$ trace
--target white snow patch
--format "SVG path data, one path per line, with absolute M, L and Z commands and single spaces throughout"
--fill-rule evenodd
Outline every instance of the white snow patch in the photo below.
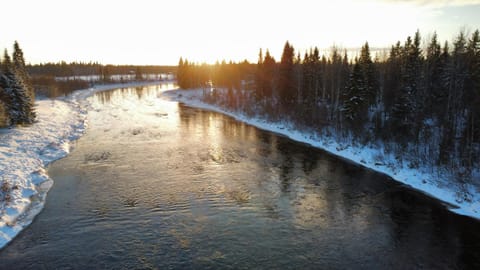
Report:
M 312 133 L 299 131 L 290 124 L 283 122 L 274 122 L 258 117 L 250 117 L 238 112 L 228 110 L 202 101 L 203 89 L 194 89 L 192 90 L 173 90 L 164 92 L 163 95 L 166 97 L 193 107 L 219 112 L 251 125 L 286 136 L 296 141 L 302 142 L 327 151 L 335 155 L 342 157 L 366 167 L 385 174 L 396 180 L 439 200 L 443 201 L 451 211 L 458 214 L 480 219 L 480 195 L 474 186 L 466 186 L 462 189 L 455 185 L 448 184 L 448 179 L 442 179 L 436 168 L 410 168 L 399 162 L 392 154 L 386 154 L 382 146 L 374 146 L 354 145 L 349 142 L 337 142 L 333 136 L 318 136 Z
M 43 208 L 47 192 L 54 183 L 48 176 L 45 169 L 48 164 L 67 155 L 71 150 L 73 141 L 77 139 L 85 132 L 87 125 L 87 109 L 90 107 L 86 98 L 96 92 L 119 88 L 149 85 L 155 85 L 160 82 L 132 82 L 134 83 L 101 85 L 89 89 L 79 90 L 66 97 L 54 99 L 40 99 L 35 101 L 35 108 L 37 115 L 37 122 L 30 126 L 11 128 L 0 128 L 0 249 L 10 242 L 20 231 L 31 223 L 33 219 Z

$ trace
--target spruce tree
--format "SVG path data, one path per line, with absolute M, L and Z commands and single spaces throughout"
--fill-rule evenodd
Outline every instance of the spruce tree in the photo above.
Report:
M 135 72 L 135 79 L 136 81 L 140 81 L 143 80 L 143 74 L 140 66 L 137 66 Z
M 24 123 L 31 123 L 35 120 L 36 115 L 34 111 L 34 106 L 35 96 L 34 89 L 31 83 L 29 75 L 27 71 L 23 52 L 16 40 L 14 43 L 14 48 L 12 58 L 12 64 L 13 70 L 17 83 L 22 89 L 26 96 L 22 102 L 24 108 L 23 109 L 25 116 Z
M 424 112 L 427 117 L 433 117 L 434 112 L 441 110 L 445 96 L 444 89 L 442 84 L 443 62 L 441 58 L 442 53 L 440 44 L 438 42 L 436 33 L 434 33 L 429 44 L 428 45 L 426 53 L 426 58 L 424 70 L 425 77 L 424 80 L 425 81 L 424 86 L 426 95 L 425 96 L 425 105 Z
M 264 97 L 264 77 L 263 56 L 263 51 L 260 47 L 259 55 L 256 68 L 255 75 L 255 96 L 257 100 L 258 101 L 263 99 Z
M 480 142 L 480 34 L 478 30 L 476 30 L 468 41 L 466 55 L 467 53 L 467 59 L 466 57 L 468 72 L 465 84 L 464 107 L 467 113 L 462 136 L 462 157 L 463 163 L 470 171 L 474 166 L 474 160 L 478 160 L 480 154 L 478 153 L 479 148 L 474 145 Z
M 10 125 L 10 121 L 8 104 L 10 104 L 10 98 L 3 86 L 2 82 L 3 80 L 3 67 L 2 62 L 0 57 L 0 127 L 4 127 Z
M 15 68 L 7 51 L 5 49 L 2 64 L 2 70 L 3 74 L 0 78 L 0 85 L 8 97 L 7 109 L 12 124 L 28 124 L 34 122 L 35 114 L 33 110 L 33 100 L 31 100 L 23 81 L 16 75 Z
M 279 69 L 278 90 L 279 88 L 279 99 L 285 110 L 289 110 L 291 109 L 296 99 L 296 89 L 294 81 L 294 59 L 295 55 L 294 53 L 294 49 L 287 40 L 284 46 Z
M 276 63 L 275 59 L 270 54 L 269 50 L 267 50 L 265 56 L 263 63 L 263 94 L 266 99 L 271 98 L 273 94 L 274 82 L 274 78 Z
M 355 59 L 355 63 L 349 77 L 343 96 L 344 100 L 343 104 L 342 111 L 346 120 L 351 124 L 358 123 L 362 121 L 363 109 L 365 101 L 365 97 L 363 93 L 365 84 L 363 78 L 361 66 L 358 60 L 359 59 Z
M 372 104 L 376 102 L 376 99 L 378 91 L 378 83 L 376 77 L 374 64 L 371 58 L 370 53 L 368 42 L 366 42 L 362 47 L 360 56 L 358 60 L 358 63 L 360 67 L 363 79 L 363 90 L 362 94 L 364 98 L 365 102 L 368 102 L 367 106 Z
M 365 43 L 361 51 L 360 58 L 355 59 L 355 63 L 344 92 L 344 105 L 342 109 L 346 119 L 350 121 L 353 126 L 357 129 L 363 125 L 367 119 L 369 107 L 375 103 L 378 90 L 378 85 L 373 61 L 371 60 L 368 43 Z
M 185 89 L 185 70 L 184 61 L 182 57 L 180 57 L 178 65 L 177 74 L 177 83 L 181 89 L 182 88 Z
M 419 129 L 423 120 L 419 113 L 419 108 L 423 107 L 424 99 L 424 95 L 421 90 L 421 84 L 420 82 L 422 74 L 422 55 L 420 47 L 420 35 L 417 30 L 413 42 L 410 36 L 407 39 L 403 48 L 402 49 L 400 58 L 401 68 L 400 73 L 401 79 L 399 92 L 396 96 L 392 111 L 392 126 L 395 132 L 397 138 L 404 142 L 413 136 L 413 137 L 418 138 Z

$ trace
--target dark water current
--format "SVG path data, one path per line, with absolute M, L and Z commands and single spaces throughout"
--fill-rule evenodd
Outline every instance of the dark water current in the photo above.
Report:
M 52 164 L 48 171 L 55 183 L 48 195 L 45 209 L 24 232 L 0 253 L 0 269 L 480 269 L 480 222 L 447 212 L 442 205 L 379 174 L 341 160 L 321 151 L 245 124 L 219 114 L 188 107 L 159 98 L 159 94 L 171 85 L 122 89 L 96 94 L 92 99 L 93 107 L 89 114 L 89 130 L 76 144 L 74 150 L 68 157 Z

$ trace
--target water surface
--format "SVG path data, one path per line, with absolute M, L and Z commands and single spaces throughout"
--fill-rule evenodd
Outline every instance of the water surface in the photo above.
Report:
M 89 130 L 76 144 L 74 151 L 66 158 L 56 162 L 48 170 L 55 183 L 48 195 L 45 209 L 24 232 L 0 253 L 0 269 L 283 269 L 480 269 L 480 227 L 477 221 L 450 213 L 438 202 L 409 189 L 387 177 L 334 157 L 322 151 L 269 132 L 262 131 L 219 114 L 188 107 L 159 98 L 159 94 L 172 85 L 121 89 L 96 94 L 91 99 L 93 106 L 89 114 Z

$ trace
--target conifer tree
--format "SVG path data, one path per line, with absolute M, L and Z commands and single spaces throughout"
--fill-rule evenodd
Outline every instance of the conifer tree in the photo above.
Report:
M 135 79 L 136 81 L 140 81 L 143 80 L 143 74 L 141 68 L 142 67 L 137 66 L 135 72 Z
M 14 48 L 12 58 L 12 64 L 13 70 L 17 83 L 22 89 L 26 96 L 22 102 L 25 116 L 24 123 L 32 123 L 36 116 L 34 109 L 35 92 L 30 80 L 30 77 L 27 71 L 23 52 L 16 40 L 14 43 Z M 24 94 L 18 94 L 21 96 Z
M 287 40 L 284 46 L 280 64 L 278 85 L 279 93 L 279 99 L 283 106 L 287 110 L 291 109 L 296 99 L 296 95 L 294 79 L 294 59 L 295 55 L 294 53 L 294 49 Z
M 5 48 L 2 64 L 2 70 L 3 74 L 0 78 L 0 85 L 4 90 L 8 98 L 9 103 L 7 105 L 8 113 L 11 120 L 12 124 L 17 124 L 28 123 L 28 114 L 25 113 L 25 109 L 27 105 L 26 102 L 28 98 L 23 88 L 19 84 L 14 72 L 13 65 L 9 54 Z
M 363 120 L 362 118 L 364 105 L 365 101 L 364 90 L 365 85 L 362 73 L 361 66 L 358 60 L 359 59 L 355 59 L 355 63 L 349 77 L 343 96 L 344 100 L 344 104 L 342 108 L 342 111 L 347 121 L 348 121 L 352 124 L 354 123 L 358 123 Z
M 368 109 L 376 100 L 378 89 L 374 65 L 370 55 L 368 43 L 365 43 L 361 50 L 360 58 L 356 59 L 356 60 L 344 93 L 344 102 L 343 111 L 346 119 L 355 124 L 357 128 L 364 124 L 368 115 Z
M 2 127 L 10 125 L 10 121 L 8 104 L 11 104 L 10 98 L 6 91 L 3 87 L 2 83 L 4 75 L 3 74 L 3 64 L 0 57 L 0 127 Z
M 376 102 L 378 91 L 378 84 L 374 64 L 371 58 L 368 42 L 367 42 L 362 46 L 360 56 L 358 60 L 359 65 L 361 70 L 362 82 L 363 84 L 362 89 L 362 95 L 366 106 L 370 106 Z
M 436 111 L 441 110 L 444 98 L 445 98 L 443 89 L 442 84 L 443 62 L 441 58 L 442 53 L 440 44 L 438 42 L 436 33 L 434 33 L 429 44 L 428 45 L 426 53 L 426 59 L 424 71 L 425 77 L 424 79 L 425 83 L 425 104 L 424 113 L 429 117 L 433 117 L 433 113 Z
M 263 57 L 263 50 L 260 48 L 258 60 L 255 75 L 255 96 L 257 100 L 262 100 L 264 97 L 264 91 L 265 93 L 264 86 L 264 76 Z
M 478 159 L 480 155 L 478 147 L 476 149 L 475 144 L 480 142 L 480 34 L 478 30 L 476 30 L 468 41 L 466 49 L 467 59 L 466 57 L 468 72 L 464 88 L 465 94 L 464 102 L 463 106 L 467 112 L 466 119 L 462 136 L 462 147 L 463 145 L 462 157 L 464 165 L 470 170 L 474 167 L 474 160 Z
M 180 88 L 185 88 L 184 85 L 184 62 L 182 57 L 180 57 L 178 65 L 177 74 L 177 84 L 178 84 Z
M 273 94 L 274 82 L 274 78 L 276 63 L 275 59 L 271 56 L 269 50 L 267 50 L 265 56 L 263 63 L 263 70 L 262 74 L 263 80 L 263 87 L 262 85 L 263 92 L 263 96 L 266 98 L 271 98 Z

